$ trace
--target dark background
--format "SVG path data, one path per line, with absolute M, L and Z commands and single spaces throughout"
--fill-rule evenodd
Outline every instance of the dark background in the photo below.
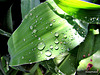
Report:
M 1 29 L 7 32 L 12 33 L 13 33 L 13 32 L 20 24 L 22 20 L 21 9 L 21 0 L 0 0 L 0 29 Z M 9 53 L 8 52 L 7 42 L 9 38 L 0 34 L 0 57 Z M 12 12 L 12 16 L 13 26 L 13 31 L 10 31 L 5 23 L 5 20 L 7 12 L 12 5 L 12 10 L 11 8 Z M 39 0 L 42 2 L 47 1 L 45 0 Z

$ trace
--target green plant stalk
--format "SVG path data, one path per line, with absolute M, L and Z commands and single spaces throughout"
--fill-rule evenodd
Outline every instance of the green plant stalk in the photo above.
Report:
M 10 33 L 3 31 L 5 30 L 0 29 L 0 34 L 5 36 L 10 37 L 12 35 Z

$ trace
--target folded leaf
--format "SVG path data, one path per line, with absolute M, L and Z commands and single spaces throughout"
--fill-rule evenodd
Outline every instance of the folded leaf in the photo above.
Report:
M 21 24 L 12 35 L 8 41 L 8 50 L 11 57 L 10 64 L 10 66 L 15 66 L 19 65 L 32 63 L 41 61 L 46 60 L 48 60 L 57 56 L 60 54 L 70 50 L 74 48 L 78 45 L 84 40 L 86 35 L 88 31 L 88 24 L 84 23 L 81 23 L 79 20 L 75 19 L 70 19 L 70 16 L 66 15 L 67 19 L 63 18 L 55 12 L 54 8 L 52 7 L 52 3 L 48 2 L 48 1 L 41 4 L 37 7 L 30 11 L 31 12 L 27 15 L 26 15 Z

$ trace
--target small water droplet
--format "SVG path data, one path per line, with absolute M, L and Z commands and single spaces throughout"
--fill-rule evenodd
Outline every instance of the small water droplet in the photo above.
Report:
M 50 23 L 50 27 L 54 26 L 52 25 L 54 24 Z
M 35 22 L 37 23 L 37 19 Z
M 55 49 L 56 50 L 60 49 L 59 48 L 56 44 Z
M 38 40 L 42 39 L 40 38 L 39 36 Z
M 53 22 L 55 22 L 55 19 L 53 19 Z
M 23 41 L 26 41 L 24 38 Z
M 29 63 L 32 64 L 32 62 Z
M 31 53 L 30 51 L 29 54 Z
M 59 37 L 59 35 L 56 31 L 55 33 L 55 37 Z
M 42 20 L 42 18 L 39 19 Z
M 50 45 L 50 49 L 52 50 L 53 49 L 53 45 Z
M 55 7 L 53 10 L 53 11 L 57 11 Z
M 67 48 L 67 52 L 68 51 L 71 49 Z
M 24 56 L 22 56 L 22 59 L 24 59 Z
M 42 42 L 41 41 L 38 45 L 38 49 L 41 50 L 43 50 L 45 48 L 45 44 Z
M 29 14 L 32 16 L 32 13 Z
M 68 35 L 64 34 L 64 38 L 67 38 L 67 36 Z
M 48 27 L 45 28 L 48 29 Z
M 30 43 L 33 44 L 33 42 Z
M 28 60 L 31 61 L 31 59 Z
M 54 41 L 56 45 L 57 43 L 58 45 L 59 41 L 57 39 Z
M 33 52 L 33 49 L 32 50 Z
M 41 52 L 40 52 L 41 54 L 43 53 Z
M 51 51 L 47 50 L 45 53 L 46 56 L 49 57 L 52 55 Z
M 32 33 L 33 34 L 37 32 L 37 30 L 35 28 Z
M 30 26 L 30 30 L 34 29 L 33 28 L 33 26 Z
M 38 16 L 35 17 L 38 18 Z

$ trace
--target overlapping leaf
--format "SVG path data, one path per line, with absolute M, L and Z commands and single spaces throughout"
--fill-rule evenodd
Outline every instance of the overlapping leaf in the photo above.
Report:
M 100 18 L 100 5 L 87 2 L 78 0 L 54 0 L 59 7 L 67 13 L 72 16 L 74 16 L 74 17 L 87 22 L 91 24 L 100 24 L 100 20 L 99 22 Z
M 60 15 L 56 14 L 57 10 L 56 13 L 54 9 L 52 6 L 49 1 L 47 1 L 30 11 L 31 12 L 27 15 L 25 17 L 21 24 L 18 28 L 12 35 L 8 41 L 8 45 L 9 51 L 11 58 L 10 62 L 10 66 L 15 66 L 19 65 L 32 63 L 50 59 L 53 58 L 66 51 L 69 51 L 74 48 L 78 45 L 84 40 L 88 30 L 88 24 L 84 23 L 82 23 L 78 20 L 73 18 L 71 19 L 70 20 L 70 16 L 66 15 L 67 19 L 61 17 Z
M 95 40 L 94 44 L 93 49 L 94 54 L 91 56 L 85 59 L 80 61 L 80 64 L 78 68 L 78 71 L 85 70 L 86 70 L 89 63 L 91 63 L 93 65 L 90 70 L 94 70 L 98 71 L 96 70 L 100 71 L 100 64 L 99 66 L 100 60 L 99 61 L 100 57 L 100 43 L 99 45 L 100 41 L 100 34 L 95 36 Z

